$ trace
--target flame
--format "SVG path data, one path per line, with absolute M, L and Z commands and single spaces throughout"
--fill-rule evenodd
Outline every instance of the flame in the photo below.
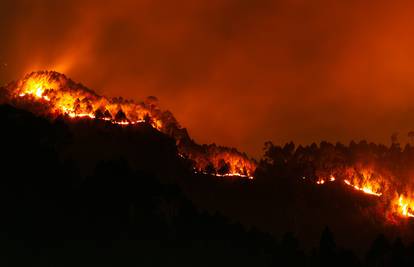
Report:
M 396 212 L 403 217 L 409 217 L 414 218 L 414 199 L 406 197 L 402 194 L 394 201 L 396 209 Z
M 227 151 L 221 147 L 215 147 L 213 144 L 208 146 L 204 146 L 205 150 L 201 151 L 195 151 L 187 152 L 188 158 L 194 161 L 197 161 L 197 165 L 196 172 L 200 173 L 213 175 L 219 177 L 225 177 L 229 176 L 240 177 L 244 178 L 253 179 L 253 174 L 252 170 L 255 170 L 256 166 L 255 162 L 246 160 L 247 156 L 246 155 L 234 153 L 234 151 Z
M 316 184 L 318 185 L 322 185 L 326 183 L 327 182 L 332 182 L 336 181 L 336 178 L 332 175 L 331 175 L 327 178 L 319 178 L 316 180 Z M 307 179 L 304 177 L 302 177 L 302 179 Z
M 15 96 L 24 97 L 32 97 L 38 100 L 42 100 L 48 102 L 53 112 L 57 114 L 63 114 L 73 118 L 84 118 L 97 119 L 96 113 L 99 109 L 109 111 L 109 114 L 116 114 L 121 110 L 122 112 L 127 111 L 128 115 L 131 119 L 118 120 L 105 117 L 99 117 L 98 119 L 112 122 L 113 124 L 124 125 L 131 125 L 144 122 L 144 118 L 148 112 L 145 108 L 137 104 L 131 103 L 124 103 L 110 100 L 104 97 L 98 96 L 91 91 L 81 90 L 85 88 L 70 88 L 70 83 L 55 73 L 51 72 L 37 72 L 29 75 L 18 85 L 17 89 L 14 93 Z M 159 130 L 163 127 L 160 120 L 156 119 L 151 122 L 152 126 Z
M 368 169 L 363 169 L 362 171 L 358 171 L 354 168 L 350 168 L 341 174 L 345 176 L 344 183 L 354 189 L 370 195 L 381 196 L 382 194 L 380 190 L 381 186 L 379 182 L 374 178 L 373 171 Z M 315 181 L 317 185 L 322 185 L 328 182 L 334 182 L 337 180 L 335 176 L 331 174 L 328 178 L 319 178 Z
M 361 164 L 355 164 L 354 166 L 350 166 L 343 169 L 337 169 L 332 172 L 336 174 L 335 175 L 331 174 L 328 178 L 319 178 L 315 181 L 317 185 L 323 185 L 328 182 L 333 182 L 338 181 L 336 175 L 340 175 L 342 179 L 340 179 L 345 184 L 353 189 L 366 194 L 376 196 L 380 201 L 384 207 L 388 207 L 386 213 L 390 216 L 386 216 L 389 222 L 398 223 L 396 219 L 397 217 L 402 218 L 414 218 L 414 197 L 409 197 L 405 194 L 399 194 L 396 189 L 398 184 L 392 183 L 393 178 L 390 176 L 386 176 L 377 169 L 371 166 L 361 166 Z M 401 185 L 407 189 L 408 185 Z M 302 180 L 307 179 L 303 175 Z M 393 193 L 396 197 L 392 198 Z
M 375 189 L 373 188 L 377 188 L 377 185 L 374 183 L 370 182 L 363 184 L 365 185 L 360 186 L 352 184 L 349 180 L 344 180 L 344 183 L 350 186 L 359 191 L 361 191 L 367 194 L 378 196 L 379 196 L 383 195 Z
M 47 76 L 39 76 L 35 77 L 32 77 L 28 78 L 24 85 L 21 89 L 18 96 L 22 97 L 26 95 L 30 95 L 34 96 L 38 98 L 42 98 L 46 100 L 50 100 L 47 96 L 43 97 L 43 95 L 46 89 L 52 89 L 57 87 L 57 84 L 49 79 Z
M 224 174 L 214 173 L 210 173 L 205 171 L 201 171 L 201 172 L 196 170 L 196 173 L 201 173 L 205 175 L 213 175 L 217 177 L 235 177 L 246 178 L 250 180 L 252 180 L 255 178 L 252 176 L 250 176 L 246 174 L 242 174 L 237 172 L 232 172 Z
M 361 169 L 357 168 L 350 168 L 345 171 L 346 175 L 344 182 L 346 185 L 350 186 L 356 190 L 357 190 L 370 195 L 378 196 L 378 197 L 382 195 L 381 188 L 382 190 L 381 181 L 384 179 L 379 175 L 371 168 L 367 167 Z
M 16 83 L 9 84 L 6 88 L 10 93 L 11 97 L 10 101 L 18 105 L 23 105 L 27 103 L 41 103 L 46 112 L 41 112 L 41 115 L 54 116 L 63 115 L 71 119 L 81 118 L 99 120 L 122 126 L 129 126 L 147 122 L 154 128 L 176 139 L 179 153 L 194 162 L 197 172 L 203 172 L 220 177 L 234 176 L 252 179 L 257 164 L 245 155 L 233 149 L 210 145 L 206 147 L 198 145 L 191 140 L 186 133 L 185 129 L 181 128 L 170 112 L 162 111 L 157 107 L 155 98 L 149 98 L 142 103 L 138 103 L 120 98 L 111 99 L 98 95 L 85 87 L 72 81 L 62 74 L 51 71 L 39 71 L 27 75 L 21 80 Z M 38 110 L 31 110 L 38 113 Z
M 185 129 L 181 128 L 171 113 L 159 109 L 153 99 L 138 103 L 120 98 L 110 99 L 96 94 L 82 85 L 75 83 L 60 73 L 44 71 L 31 73 L 16 83 L 9 84 L 6 88 L 10 94 L 9 102 L 27 107 L 25 104 L 36 103 L 42 106 L 42 111 L 35 110 L 42 115 L 55 116 L 63 115 L 70 119 L 80 118 L 98 120 L 121 126 L 130 126 L 142 123 L 148 123 L 154 128 L 176 139 L 179 157 L 191 160 L 194 164 L 193 169 L 197 173 L 222 177 L 236 177 L 252 179 L 257 163 L 238 151 L 234 149 L 212 145 L 197 145 L 188 135 Z M 375 196 L 390 209 L 391 213 L 402 218 L 414 218 L 414 199 L 407 194 L 400 194 L 394 189 L 398 187 L 390 182 L 393 180 L 375 167 L 358 164 L 326 171 L 320 171 L 316 182 L 317 186 L 339 181 L 353 189 L 366 194 Z M 303 175 L 302 180 L 308 179 Z

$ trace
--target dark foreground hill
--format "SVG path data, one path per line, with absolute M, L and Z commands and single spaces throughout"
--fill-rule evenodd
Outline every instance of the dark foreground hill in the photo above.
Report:
M 9 106 L 0 106 L 1 134 L 1 163 L 0 208 L 3 214 L 0 223 L 1 266 L 21 266 L 33 265 L 46 266 L 208 266 L 216 265 L 267 266 L 272 260 L 275 243 L 271 236 L 255 231 L 247 231 L 242 226 L 228 223 L 224 217 L 218 214 L 213 215 L 197 210 L 175 185 L 163 183 L 157 178 L 168 165 L 156 166 L 163 163 L 177 164 L 178 158 L 174 158 L 174 146 L 169 139 L 148 128 L 135 129 L 131 139 L 143 139 L 132 143 L 139 146 L 130 149 L 137 151 L 138 156 L 128 159 L 136 164 L 132 169 L 129 162 L 115 151 L 125 151 L 120 141 L 110 145 L 111 140 L 121 128 L 111 130 L 111 135 L 106 135 L 106 125 L 96 125 L 96 132 L 89 132 L 97 139 L 102 139 L 109 142 L 107 147 L 93 153 L 87 150 L 96 145 L 89 143 L 86 148 L 81 148 L 74 140 L 84 140 L 85 136 L 75 136 L 73 130 L 83 126 L 81 121 L 77 126 L 66 124 L 62 121 L 50 122 Z M 102 160 L 98 162 L 88 162 L 87 172 L 76 164 L 96 157 L 101 152 Z M 68 159 L 78 152 L 79 158 Z M 130 133 L 126 132 L 123 138 L 127 138 Z
M 414 247 L 403 244 L 401 240 L 389 241 L 383 235 L 377 238 L 368 252 L 366 259 L 356 256 L 336 243 L 332 233 L 325 225 L 333 223 L 334 232 L 348 233 L 347 244 L 359 244 L 364 236 L 371 236 L 387 229 L 382 226 L 375 229 L 376 219 L 368 220 L 356 206 L 363 202 L 369 207 L 371 199 L 361 197 L 347 204 L 349 192 L 340 187 L 323 189 L 290 180 L 268 181 L 264 175 L 256 181 L 238 180 L 196 175 L 189 169 L 190 164 L 178 156 L 174 141 L 145 124 L 129 127 L 109 125 L 102 122 L 79 120 L 67 121 L 62 118 L 52 122 L 6 105 L 0 107 L 1 172 L 0 189 L 0 208 L 2 216 L 0 223 L 0 261 L 3 266 L 234 266 L 360 266 L 360 260 L 370 266 L 393 266 L 414 263 Z M 290 231 L 300 234 L 313 250 L 301 248 L 300 243 Z

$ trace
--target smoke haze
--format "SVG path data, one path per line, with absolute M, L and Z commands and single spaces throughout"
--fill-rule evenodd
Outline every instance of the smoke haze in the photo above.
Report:
M 411 11 L 413 3 L 400 1 L 351 1 L 335 2 L 322 0 L 310 1 L 187 0 L 167 1 L 51 1 L 19 1 L 3 0 L 0 4 L 0 83 L 20 78 L 27 72 L 40 69 L 52 69 L 61 72 L 104 95 L 125 97 L 140 100 L 149 95 L 156 95 L 164 109 L 170 109 L 183 126 L 187 127 L 192 137 L 201 143 L 215 142 L 224 145 L 233 146 L 259 157 L 265 140 L 281 143 L 291 140 L 301 143 L 323 140 L 348 142 L 352 139 L 366 139 L 389 144 L 389 135 L 398 130 L 403 138 L 414 126 L 414 112 L 411 100 L 414 95 L 414 42 Z

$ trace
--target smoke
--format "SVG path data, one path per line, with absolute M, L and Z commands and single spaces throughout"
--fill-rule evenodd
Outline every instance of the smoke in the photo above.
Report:
M 413 96 L 413 30 L 410 26 L 412 3 L 382 1 L 368 2 L 353 1 L 337 2 L 323 0 L 313 1 L 249 1 L 245 0 L 211 1 L 204 0 L 152 1 L 58 1 L 3 0 L 0 6 L 0 83 L 16 79 L 33 70 L 50 69 L 62 72 L 104 95 L 143 99 L 148 95 L 156 95 L 167 109 L 172 110 L 181 123 L 187 126 L 192 136 L 204 143 L 216 142 L 226 145 L 235 146 L 259 156 L 264 140 L 271 139 L 278 143 L 294 140 L 301 143 L 308 143 L 322 139 L 346 142 L 352 139 L 369 139 L 376 142 L 389 142 L 389 135 L 396 131 L 403 133 L 412 130 L 413 110 L 410 100 Z

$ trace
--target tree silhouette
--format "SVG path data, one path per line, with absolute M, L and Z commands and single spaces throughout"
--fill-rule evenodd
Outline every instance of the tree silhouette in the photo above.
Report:
M 323 231 L 321 235 L 319 251 L 320 253 L 320 266 L 334 266 L 337 264 L 336 261 L 337 254 L 336 248 L 336 244 L 332 233 L 328 227 L 326 227 Z
M 389 266 L 390 260 L 390 249 L 391 247 L 389 242 L 384 235 L 379 235 L 374 241 L 370 249 L 367 254 L 366 260 L 367 262 L 367 266 Z
M 190 165 L 178 156 L 175 141 L 146 125 L 122 128 L 93 121 L 87 122 L 80 120 L 69 121 L 62 117 L 52 121 L 37 117 L 30 113 L 7 106 L 0 106 L 0 119 L 2 126 L 0 133 L 1 154 L 0 207 L 2 214 L 0 237 L 0 264 L 22 266 L 77 266 L 80 262 L 87 266 L 254 266 L 360 266 L 360 262 L 354 253 L 336 244 L 333 233 L 328 227 L 323 230 L 319 243 L 310 254 L 299 245 L 309 243 L 306 233 L 316 229 L 337 215 L 338 208 L 352 210 L 353 219 L 358 219 L 357 200 L 369 204 L 370 199 L 355 196 L 350 202 L 348 192 L 332 183 L 331 187 L 307 186 L 320 174 L 327 174 L 352 166 L 362 158 L 391 172 L 410 173 L 410 164 L 414 159 L 414 149 L 408 145 L 403 151 L 396 146 L 389 147 L 365 142 L 353 142 L 348 145 L 323 142 L 306 146 L 266 144 L 265 158 L 261 161 L 254 181 L 218 179 L 193 173 Z M 414 262 L 414 244 L 397 239 L 391 244 L 382 234 L 372 244 L 365 258 L 364 266 L 412 266 Z M 246 213 L 254 226 L 258 217 L 277 230 L 269 234 L 255 228 L 248 228 L 242 219 Z M 222 159 L 217 170 L 210 163 L 205 171 L 227 173 L 230 166 Z M 338 226 L 349 227 L 339 213 L 336 225 L 329 225 L 334 229 Z M 301 241 L 292 233 L 292 229 L 302 231 Z M 359 242 L 358 238 L 350 234 L 348 241 Z M 322 214 L 325 209 L 330 214 Z M 233 203 L 236 208 L 229 208 Z

